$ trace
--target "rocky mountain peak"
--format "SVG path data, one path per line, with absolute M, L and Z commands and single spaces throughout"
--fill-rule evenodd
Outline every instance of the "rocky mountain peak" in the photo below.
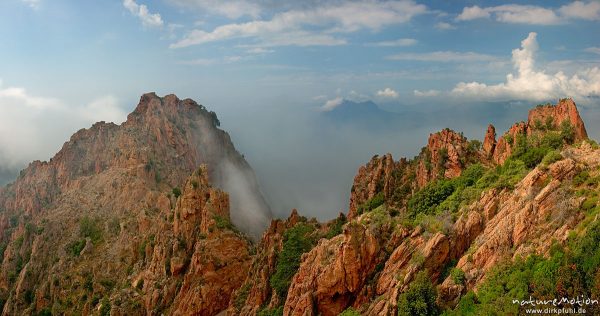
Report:
M 417 172 L 417 184 L 422 187 L 432 180 L 441 177 L 452 178 L 460 175 L 465 166 L 461 159 L 465 157 L 467 153 L 468 143 L 467 139 L 461 134 L 447 128 L 439 132 L 430 134 L 427 145 L 422 153 L 423 157 L 420 162 Z
M 527 122 L 524 121 L 513 124 L 509 129 L 498 141 L 491 154 L 493 161 L 498 164 L 503 164 L 512 153 L 515 146 L 515 142 L 520 135 L 529 136 L 543 137 L 548 134 L 565 133 L 569 134 L 571 142 L 578 142 L 588 138 L 584 122 L 580 116 L 575 103 L 571 98 L 565 98 L 560 100 L 557 104 L 553 105 L 549 103 L 545 104 L 540 104 L 529 111 Z

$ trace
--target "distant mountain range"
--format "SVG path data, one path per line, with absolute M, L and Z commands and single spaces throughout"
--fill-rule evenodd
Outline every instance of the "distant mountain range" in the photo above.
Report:
M 398 124 L 414 124 L 415 120 L 422 118 L 423 114 L 410 111 L 406 111 L 402 113 L 393 112 L 382 109 L 372 101 L 356 102 L 344 99 L 342 103 L 331 110 L 322 112 L 322 117 L 332 124 L 352 124 L 360 127 L 372 129 L 386 129 L 391 128 Z

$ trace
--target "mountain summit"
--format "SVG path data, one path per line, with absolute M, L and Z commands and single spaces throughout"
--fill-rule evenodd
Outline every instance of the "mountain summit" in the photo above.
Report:
M 191 214 L 175 212 L 178 197 L 184 193 L 188 177 L 204 165 L 202 179 L 188 183 L 190 190 L 210 184 L 227 193 L 225 197 L 218 197 L 206 189 L 198 198 L 211 204 L 207 208 L 224 210 L 216 213 L 222 221 L 230 221 L 244 233 L 256 239 L 261 235 L 271 217 L 270 211 L 260 191 L 253 171 L 243 157 L 236 150 L 227 133 L 218 128 L 219 122 L 216 114 L 190 99 L 181 100 L 174 95 L 159 97 L 152 92 L 142 95 L 136 108 L 122 125 L 102 122 L 76 132 L 55 156 L 47 162 L 35 161 L 22 171 L 16 180 L 0 190 L 0 249 L 3 255 L 0 271 L 0 300 L 6 301 L 5 314 L 13 314 L 28 308 L 34 297 L 36 306 L 42 307 L 63 300 L 63 291 L 73 291 L 71 302 L 62 301 L 63 311 L 83 309 L 86 304 L 73 296 L 78 292 L 68 289 L 79 282 L 91 282 L 90 287 L 97 287 L 100 279 L 112 280 L 116 285 L 128 279 L 128 269 L 139 270 L 144 267 L 144 259 L 139 257 L 150 238 L 157 241 L 163 225 L 185 221 Z M 199 234 L 193 229 L 180 242 L 193 246 L 192 234 Z

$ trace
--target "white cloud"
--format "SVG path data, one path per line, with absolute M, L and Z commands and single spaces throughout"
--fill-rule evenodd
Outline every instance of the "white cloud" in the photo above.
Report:
M 379 97 L 390 98 L 398 98 L 399 96 L 398 92 L 388 87 L 382 90 L 378 90 L 375 94 Z
M 197 58 L 197 59 L 181 61 L 177 63 L 183 65 L 200 66 L 207 66 L 212 65 L 218 62 L 218 60 L 216 59 L 202 58 Z
M 116 99 L 111 96 L 102 97 L 91 102 L 84 106 L 72 106 L 56 98 L 42 97 L 31 95 L 24 88 L 16 87 L 4 87 L 0 86 L 0 137 L 0 166 L 5 169 L 12 169 L 23 166 L 30 161 L 49 158 L 60 149 L 60 147 L 69 136 L 80 128 L 89 127 L 92 123 L 102 120 L 120 123 L 126 118 L 125 112 L 119 107 Z
M 369 100 L 370 98 L 368 95 L 364 94 L 361 93 L 354 90 L 351 90 L 346 98 L 347 99 L 356 102 L 364 102 Z
M 589 53 L 600 54 L 600 47 L 591 47 L 584 49 L 584 51 Z
M 438 52 L 420 53 L 403 53 L 392 55 L 385 58 L 392 60 L 426 61 L 427 62 L 478 62 L 493 61 L 497 59 L 496 57 L 489 55 L 470 52 L 436 51 Z
M 141 5 L 136 3 L 135 0 L 123 0 L 123 6 L 130 11 L 130 13 L 136 16 L 141 20 L 143 25 L 149 27 L 161 27 L 164 23 L 159 13 L 153 13 L 155 14 L 150 13 L 147 6 L 142 4 Z
M 439 22 L 435 24 L 435 28 L 440 30 L 444 30 L 455 29 L 457 28 L 453 25 L 449 23 L 445 22 Z
M 204 12 L 208 12 L 226 17 L 232 19 L 237 19 L 241 17 L 246 16 L 257 18 L 263 10 L 258 3 L 254 3 L 250 1 L 240 0 L 172 0 L 170 1 L 176 4 L 188 8 L 193 8 L 198 9 Z
M 453 95 L 478 99 L 495 100 L 517 99 L 524 100 L 544 100 L 569 96 L 582 100 L 592 97 L 600 97 L 600 69 L 596 67 L 579 70 L 573 75 L 569 77 L 562 71 L 552 74 L 548 74 L 542 70 L 535 70 L 535 57 L 538 47 L 536 39 L 537 34 L 532 32 L 521 43 L 521 48 L 512 50 L 512 59 L 516 74 L 507 74 L 505 82 L 493 85 L 476 82 L 461 82 L 451 91 Z
M 479 6 L 474 6 L 470 7 L 465 7 L 460 15 L 457 16 L 456 20 L 460 21 L 464 21 L 477 19 L 484 18 L 489 18 L 490 14 L 489 10 L 480 8 Z
M 241 56 L 227 56 L 223 58 L 223 62 L 226 63 L 234 63 L 239 61 L 243 59 L 243 57 Z
M 275 51 L 271 49 L 267 49 L 262 47 L 254 47 L 249 49 L 246 52 L 250 54 L 261 54 L 272 53 Z
M 26 4 L 30 7 L 34 9 L 35 9 L 39 8 L 41 0 L 21 0 L 22 2 Z
M 320 109 L 323 111 L 330 111 L 332 110 L 343 103 L 343 98 L 339 96 L 335 98 L 330 100 L 327 100 L 324 104 Z
M 233 56 L 225 56 L 221 58 L 200 58 L 189 60 L 182 60 L 177 63 L 181 65 L 198 66 L 208 66 L 220 64 L 228 64 L 238 62 L 244 59 L 244 57 L 235 55 Z
M 559 18 L 552 10 L 536 6 L 518 5 L 504 5 L 493 8 L 492 11 L 495 15 L 497 21 L 507 23 L 530 24 L 552 25 L 562 23 Z
M 418 90 L 414 90 L 413 92 L 416 97 L 432 97 L 440 95 L 440 91 L 438 90 L 433 90 L 433 89 L 431 90 L 422 91 Z
M 373 31 L 377 31 L 386 26 L 408 22 L 416 15 L 426 13 L 426 6 L 407 1 L 393 1 L 379 2 L 375 1 L 363 2 L 345 2 L 337 4 L 329 4 L 309 9 L 292 10 L 276 14 L 269 20 L 258 20 L 242 23 L 225 24 L 217 27 L 211 31 L 196 29 L 187 34 L 184 38 L 169 46 L 173 48 L 179 48 L 236 38 L 251 38 L 259 42 L 262 47 L 295 45 L 299 46 L 321 46 L 342 45 L 346 43 L 345 39 L 337 35 L 366 29 Z M 320 32 L 314 29 L 321 28 Z
M 529 5 L 510 4 L 484 8 L 477 6 L 465 7 L 461 13 L 456 18 L 457 21 L 466 21 L 478 19 L 485 19 L 494 17 L 496 21 L 506 23 L 545 25 L 554 25 L 564 23 L 571 19 L 600 20 L 600 2 L 594 1 L 590 2 L 574 1 L 557 9 L 547 8 L 539 6 Z
M 559 11 L 565 18 L 592 20 L 600 20 L 600 2 L 594 1 L 588 3 L 580 1 L 574 1 L 567 5 L 562 6 Z
M 408 38 L 401 38 L 401 39 L 371 43 L 366 44 L 367 46 L 388 47 L 402 47 L 411 46 L 415 45 L 418 41 L 416 39 Z

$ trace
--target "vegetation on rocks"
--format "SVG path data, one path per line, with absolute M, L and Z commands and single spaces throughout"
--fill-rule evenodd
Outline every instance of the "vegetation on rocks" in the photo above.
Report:
M 315 231 L 315 227 L 308 223 L 301 222 L 284 232 L 283 247 L 277 258 L 277 263 L 275 272 L 270 279 L 270 285 L 281 298 L 285 298 L 292 278 L 300 267 L 300 260 L 302 254 L 309 251 L 314 245 L 316 241 Z

